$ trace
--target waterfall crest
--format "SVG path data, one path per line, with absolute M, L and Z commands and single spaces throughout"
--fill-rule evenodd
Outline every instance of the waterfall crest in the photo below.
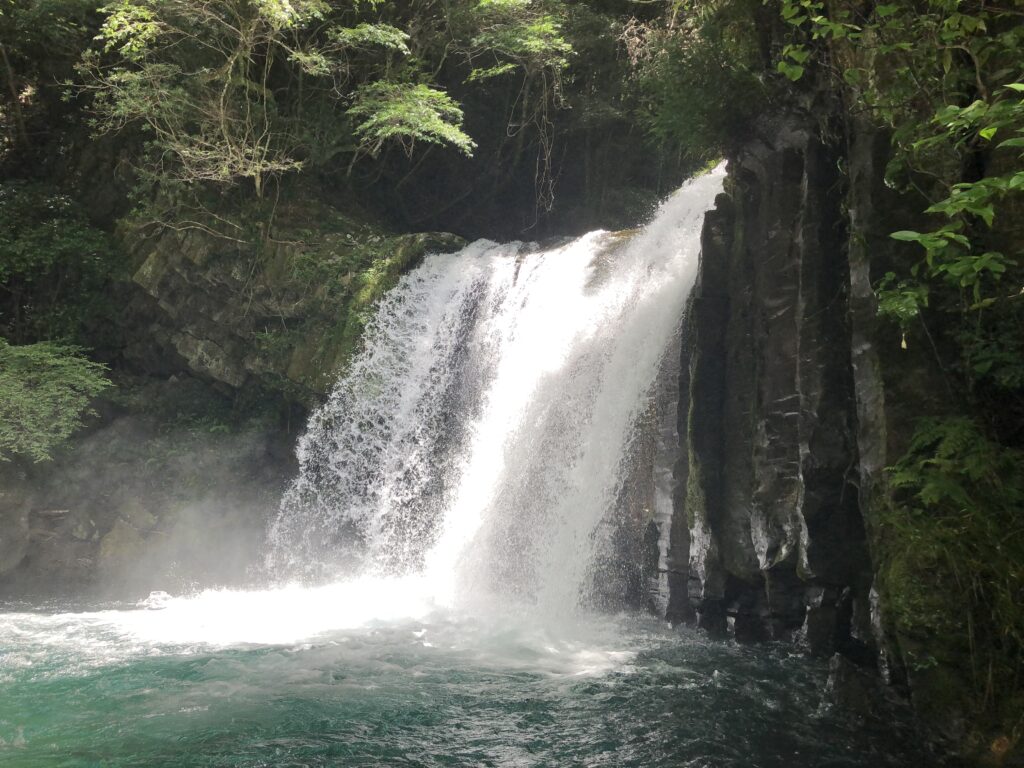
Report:
M 363 349 L 334 388 L 327 403 L 314 414 L 297 450 L 301 469 L 270 526 L 268 564 L 278 575 L 329 578 L 359 575 L 380 577 L 416 575 L 437 602 L 512 599 L 556 611 L 572 609 L 587 592 L 591 573 L 608 544 L 609 524 L 628 474 L 624 471 L 638 420 L 650 401 L 662 361 L 677 339 L 684 304 L 696 274 L 702 218 L 722 186 L 722 168 L 690 182 L 663 203 L 649 225 L 632 233 L 593 232 L 563 246 L 544 250 L 525 244 L 477 241 L 458 254 L 430 255 L 382 300 L 367 328 Z

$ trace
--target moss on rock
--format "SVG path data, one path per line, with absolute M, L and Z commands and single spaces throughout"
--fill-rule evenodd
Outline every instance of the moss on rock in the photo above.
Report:
M 314 202 L 308 210 L 294 204 L 277 215 L 277 220 L 297 223 L 276 226 L 260 240 L 244 244 L 195 229 L 182 232 L 167 229 L 147 239 L 142 229 L 125 226 L 122 231 L 137 265 L 133 280 L 157 301 L 160 311 L 155 335 L 177 354 L 192 373 L 239 391 L 256 386 L 309 406 L 324 394 L 356 351 L 375 302 L 429 252 L 449 252 L 465 245 L 459 237 L 441 233 L 392 235 L 380 226 Z

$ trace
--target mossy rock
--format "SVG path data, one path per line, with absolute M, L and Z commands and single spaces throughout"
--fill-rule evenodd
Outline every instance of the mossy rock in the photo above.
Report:
M 134 282 L 157 300 L 161 313 L 159 336 L 175 351 L 194 374 L 237 392 L 256 387 L 310 407 L 325 395 L 357 350 L 376 301 L 407 272 L 416 266 L 428 252 L 450 252 L 466 245 L 462 239 L 445 233 L 391 234 L 377 224 L 312 201 L 299 206 L 294 200 L 279 211 L 272 231 L 249 243 L 231 241 L 196 230 L 184 232 L 163 232 L 147 239 L 148 230 L 125 223 L 120 232 L 135 265 Z
M 335 287 L 324 301 L 317 319 L 310 322 L 299 332 L 283 332 L 276 342 L 291 350 L 283 371 L 284 377 L 304 389 L 321 394 L 325 394 L 359 348 L 363 332 L 377 302 L 406 273 L 417 266 L 428 253 L 451 252 L 465 246 L 465 242 L 456 236 L 440 233 L 422 233 L 377 239 L 363 245 L 362 263 L 366 266 L 359 272 L 348 272 L 333 276 Z M 288 344 L 289 337 L 297 343 Z M 323 322 L 333 316 L 333 322 Z
M 119 518 L 138 531 L 149 531 L 157 525 L 158 519 L 141 499 L 132 497 L 128 499 L 118 507 Z
M 942 585 L 947 578 L 941 557 L 922 543 L 890 556 L 879 572 L 880 590 L 889 616 L 900 634 L 907 637 L 925 637 L 959 635 L 963 633 L 965 618 L 959 614 L 953 596 L 959 591 L 952 585 Z

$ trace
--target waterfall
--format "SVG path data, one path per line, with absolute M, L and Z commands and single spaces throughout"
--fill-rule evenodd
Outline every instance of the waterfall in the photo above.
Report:
M 276 574 L 327 579 L 358 576 L 415 578 L 436 602 L 515 600 L 556 612 L 573 608 L 585 596 L 610 542 L 641 420 L 657 396 L 659 373 L 675 348 L 685 302 L 696 275 L 702 217 L 722 187 L 722 168 L 689 182 L 662 204 L 649 224 L 631 233 L 593 232 L 554 248 L 477 241 L 459 253 L 429 256 L 382 299 L 366 329 L 363 349 L 337 383 L 326 404 L 313 415 L 297 449 L 301 469 L 270 526 L 268 564 Z M 664 529 L 665 510 L 649 510 Z

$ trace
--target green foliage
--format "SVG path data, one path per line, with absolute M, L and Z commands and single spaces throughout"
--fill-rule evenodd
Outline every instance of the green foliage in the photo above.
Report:
M 1008 311 L 1006 307 L 994 307 L 985 318 L 985 322 L 963 327 L 958 342 L 963 350 L 965 371 L 982 386 L 991 386 L 1002 392 L 1018 392 L 1024 388 L 1024 328 L 1019 312 Z
M 82 425 L 82 417 L 89 413 L 89 401 L 110 385 L 104 374 L 106 367 L 83 357 L 78 348 L 47 342 L 13 347 L 0 338 L 0 460 L 6 461 L 16 456 L 24 456 L 37 462 L 50 459 L 51 451 Z
M 469 79 L 478 80 L 503 75 L 521 68 L 529 77 L 545 72 L 557 80 L 569 65 L 572 46 L 562 33 L 564 4 L 555 2 L 535 2 L 531 0 L 481 0 L 472 10 L 472 24 L 475 29 L 467 53 L 475 65 Z M 480 57 L 493 61 L 489 66 L 479 67 L 477 62 Z
M 352 117 L 363 120 L 357 129 L 363 148 L 371 147 L 375 155 L 385 140 L 394 139 L 408 147 L 416 141 L 450 144 L 467 153 L 472 141 L 456 127 L 462 112 L 445 94 L 422 85 L 406 84 L 417 64 L 411 59 L 408 33 L 378 18 L 350 24 L 351 13 L 321 0 L 240 2 L 227 0 L 121 0 L 104 8 L 107 16 L 99 37 L 103 48 L 88 53 L 81 68 L 87 90 L 93 93 L 97 129 L 110 132 L 136 124 L 151 136 L 149 171 L 160 177 L 218 185 L 249 181 L 260 199 L 269 181 L 300 169 L 323 154 L 314 144 L 326 142 L 355 151 L 355 142 L 346 139 L 348 120 L 323 121 L 320 132 L 309 132 L 304 116 L 323 114 L 325 107 L 340 112 L 345 102 L 353 101 Z M 356 6 L 354 11 L 374 14 L 375 2 Z M 330 124 L 338 136 L 329 136 Z
M 904 328 L 917 316 L 923 307 L 927 306 L 928 293 L 927 288 L 916 281 L 899 280 L 894 272 L 888 272 L 879 282 L 877 289 L 879 314 L 897 321 Z
M 458 5 L 451 22 L 456 51 L 461 54 L 470 69 L 465 82 L 490 89 L 513 88 L 514 98 L 510 109 L 505 115 L 507 138 L 514 140 L 516 161 L 522 153 L 528 136 L 536 138 L 535 191 L 538 208 L 550 210 L 554 203 L 554 111 L 564 106 L 563 95 L 566 75 L 574 50 L 564 31 L 569 5 L 561 0 L 469 0 Z
M 37 185 L 8 183 L 0 185 L 0 282 L 6 282 L 18 275 L 30 279 L 33 274 L 50 270 L 57 264 L 74 259 L 81 259 L 90 265 L 98 265 L 109 246 L 103 233 L 91 227 L 69 197 Z
M 1024 453 L 1010 449 L 1005 449 L 988 439 L 975 423 L 963 417 L 940 420 L 931 419 L 923 421 L 916 431 L 907 452 L 891 470 L 891 481 L 894 487 L 912 490 L 914 500 L 924 507 L 938 507 L 948 509 L 956 514 L 972 513 L 1004 507 L 1011 511 L 1024 502 L 1024 478 L 1019 471 L 1024 464 Z
M 892 129 L 895 149 L 889 172 L 890 184 L 914 188 L 932 198 L 924 213 L 940 216 L 943 222 L 930 232 L 904 231 L 893 233 L 895 239 L 917 243 L 924 248 L 924 259 L 913 266 L 910 276 L 923 284 L 938 281 L 971 293 L 973 309 L 985 307 L 1004 298 L 998 289 L 1001 278 L 1019 259 L 984 245 L 1003 202 L 1024 190 L 1024 169 L 1019 158 L 977 178 L 963 178 L 964 168 L 975 158 L 1024 146 L 1024 84 L 1012 81 L 1020 76 L 1018 65 L 1024 50 L 1024 30 L 1019 23 L 1020 1 L 1006 7 L 949 0 L 926 0 L 914 3 L 877 5 L 867 13 L 850 3 L 825 4 L 816 0 L 783 0 L 781 15 L 793 31 L 793 41 L 783 46 L 777 68 L 791 79 L 799 79 L 809 62 L 816 62 L 847 91 L 859 107 Z M 879 288 L 882 306 L 891 305 L 895 297 L 885 295 L 886 288 Z M 922 188 L 919 169 L 927 169 L 929 189 Z
M 410 55 L 412 51 L 408 47 L 409 35 L 403 31 L 389 24 L 379 23 L 372 24 L 364 22 L 350 28 L 336 27 L 328 32 L 329 38 L 345 48 L 353 49 L 378 47 L 382 49 L 390 49 L 404 55 Z
M 397 141 L 411 157 L 416 141 L 437 144 L 450 144 L 470 157 L 475 144 L 460 128 L 463 116 L 462 109 L 446 94 L 422 84 L 407 84 L 378 81 L 360 88 L 356 93 L 354 103 L 348 113 L 360 121 L 355 130 L 360 139 L 362 147 L 372 155 L 377 155 L 387 141 Z
M 1003 298 L 998 290 L 1001 277 L 1019 261 L 1000 251 L 978 248 L 977 244 L 994 225 L 997 211 L 1006 197 L 1019 195 L 1024 186 L 1024 171 L 1010 168 L 1004 174 L 986 176 L 975 181 L 951 183 L 947 196 L 927 207 L 926 213 L 943 216 L 948 222 L 930 232 L 905 231 L 893 233 L 893 239 L 919 243 L 925 250 L 924 262 L 913 267 L 913 274 L 925 280 L 941 280 L 954 287 L 969 289 L 974 309 L 986 308 Z M 935 133 L 915 142 L 912 148 L 916 153 L 938 145 L 945 145 L 957 152 L 969 153 L 992 141 L 1002 131 L 1024 134 L 1024 99 L 1018 98 L 1019 88 L 1005 87 L 990 103 L 977 98 L 966 106 L 945 105 L 934 115 L 933 122 Z M 1012 147 L 1013 138 L 999 143 L 997 148 Z
M 657 141 L 682 153 L 698 166 L 718 157 L 744 133 L 754 117 L 765 109 L 769 96 L 763 78 L 763 64 L 758 42 L 757 17 L 760 2 L 739 1 L 706 5 L 694 2 L 675 3 L 671 15 L 663 19 L 645 23 L 634 20 L 625 26 L 621 37 L 634 67 L 634 79 L 644 98 L 643 123 Z
M 25 0 L 12 5 L 61 39 L 42 45 L 9 45 L 19 91 L 67 95 L 46 114 L 33 102 L 26 115 L 37 119 L 23 135 L 62 141 L 90 117 L 94 131 L 119 137 L 92 145 L 99 150 L 116 149 L 118 161 L 104 163 L 105 191 L 115 192 L 120 184 L 135 184 L 138 220 L 176 227 L 198 227 L 246 243 L 266 236 L 233 217 L 233 209 L 255 197 L 264 223 L 271 218 L 278 193 L 311 182 L 350 185 L 378 198 L 398 195 L 392 186 L 402 184 L 401 199 L 381 201 L 392 213 L 417 219 L 416 226 L 455 226 L 428 220 L 439 208 L 447 217 L 451 201 L 429 189 L 449 172 L 488 204 L 531 208 L 511 219 L 495 213 L 500 223 L 520 228 L 554 205 L 555 179 L 568 191 L 562 215 L 576 220 L 598 200 L 594 220 L 636 210 L 621 223 L 628 224 L 683 177 L 676 149 L 630 129 L 647 115 L 635 84 L 623 81 L 629 66 L 618 36 L 631 16 L 650 17 L 660 9 L 619 0 L 590 5 L 570 0 L 451 0 L 447 2 L 239 2 L 235 0 L 110 0 L 101 4 L 72 0 Z M 654 153 L 667 162 L 616 164 L 624 152 L 609 148 L 617 139 L 631 157 Z M 371 124 L 368 115 L 349 112 L 380 103 L 387 112 Z M 14 136 L 13 111 L 0 109 L 0 128 Z M 436 151 L 443 145 L 465 156 L 472 146 L 473 162 Z M 24 175 L 35 173 L 33 159 L 23 152 Z M 85 143 L 77 134 L 68 146 L 77 154 Z M 50 66 L 47 48 L 58 53 L 59 66 Z M 55 8 L 51 18 L 25 9 Z M 418 156 L 411 167 L 405 156 L 411 145 Z M 618 135 L 597 134 L 614 123 Z M 81 59 L 77 77 L 67 62 Z M 54 151 L 39 143 L 39 158 Z M 673 94 L 667 80 L 662 93 Z
M 209 3 L 181 0 L 121 0 L 103 8 L 106 16 L 99 38 L 103 48 L 87 53 L 80 70 L 93 97 L 98 130 L 111 131 L 139 123 L 153 138 L 152 162 L 165 175 L 191 182 L 233 183 L 245 179 L 251 180 L 259 198 L 268 179 L 301 167 L 286 112 L 275 96 L 273 78 L 278 67 L 296 65 L 308 72 L 316 69 L 311 61 L 331 61 L 329 53 L 305 40 L 294 43 L 295 35 L 322 18 L 328 6 L 319 0 L 290 3 L 274 1 L 251 3 L 215 2 Z M 114 58 L 111 65 L 104 64 L 104 55 Z
M 60 101 L 57 83 L 68 76 L 81 50 L 87 45 L 94 31 L 92 19 L 98 3 L 88 0 L 3 0 L 0 4 L 0 127 L 7 135 L 6 147 L 0 137 L 0 160 L 5 149 L 18 151 L 24 156 L 40 136 L 54 127 L 47 124 L 47 110 Z
M 945 664 L 958 664 L 957 653 L 969 658 L 974 710 L 977 714 L 1019 694 L 1024 645 L 1024 543 L 1019 512 L 1024 506 L 1024 452 L 1000 445 L 968 417 L 921 420 L 907 451 L 888 472 L 896 503 L 880 520 L 886 556 L 882 573 L 888 609 L 900 633 L 933 639 L 936 653 L 945 648 L 950 655 L 940 659 Z
M 108 236 L 90 224 L 78 206 L 66 195 L 43 185 L 11 182 L 0 185 L 0 324 L 8 338 L 21 339 L 52 338 L 77 335 L 84 321 L 96 313 L 101 291 L 117 268 L 114 252 Z

